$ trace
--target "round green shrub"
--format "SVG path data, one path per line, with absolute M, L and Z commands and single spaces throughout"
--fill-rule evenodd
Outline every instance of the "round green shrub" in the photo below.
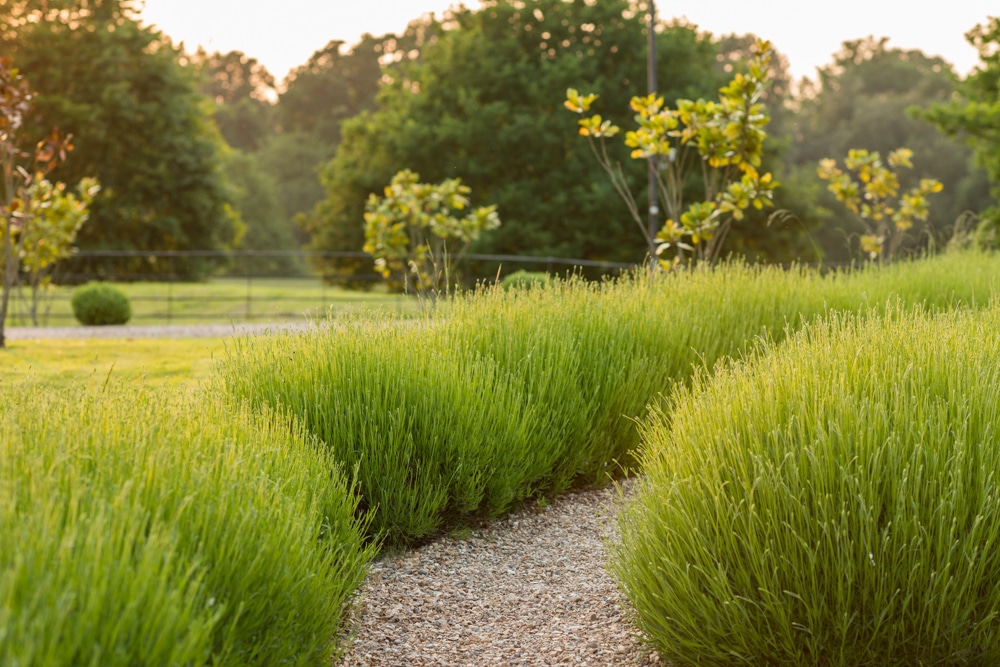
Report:
M 90 283 L 75 290 L 71 299 L 71 305 L 75 317 L 81 324 L 90 326 L 97 325 L 119 325 L 127 323 L 131 316 L 131 307 L 128 297 L 120 290 L 110 285 L 103 283 Z
M 550 276 L 544 272 L 531 272 L 523 270 L 519 270 L 504 277 L 501 281 L 501 286 L 505 289 L 522 289 L 547 285 L 551 280 Z
M 646 420 L 642 458 L 647 477 L 620 517 L 621 541 L 613 549 L 611 568 L 631 602 L 641 628 L 665 661 L 676 665 L 1000 665 L 1000 361 L 1000 307 L 980 313 L 951 312 L 936 316 L 890 309 L 885 319 L 843 317 L 807 328 L 783 344 L 696 381 Z

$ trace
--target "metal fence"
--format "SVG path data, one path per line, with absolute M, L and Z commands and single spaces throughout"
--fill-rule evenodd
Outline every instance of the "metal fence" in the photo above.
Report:
M 148 324 L 204 321 L 285 321 L 321 315 L 330 308 L 345 309 L 377 306 L 401 311 L 410 302 L 403 294 L 387 293 L 384 279 L 373 271 L 371 256 L 358 252 L 258 251 L 82 251 L 58 267 L 52 281 L 59 287 L 49 292 L 39 306 L 37 321 L 41 325 L 62 326 L 74 324 L 70 303 L 71 286 L 96 281 L 131 284 L 128 289 L 133 309 L 132 323 Z M 632 268 L 634 264 L 543 256 L 467 254 L 455 265 L 463 285 L 488 284 L 518 269 L 560 275 L 571 273 L 593 279 L 608 275 L 617 275 Z M 25 289 L 15 293 L 8 322 L 12 326 L 30 325 L 29 292 Z M 345 285 L 350 291 L 336 288 Z

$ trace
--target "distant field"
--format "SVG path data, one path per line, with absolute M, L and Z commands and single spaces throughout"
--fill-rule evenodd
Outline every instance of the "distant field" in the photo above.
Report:
M 133 313 L 131 324 L 155 324 L 172 323 L 183 324 L 261 321 L 284 322 L 324 316 L 330 309 L 355 311 L 385 309 L 403 313 L 415 307 L 413 300 L 401 295 L 387 293 L 381 285 L 369 292 L 353 291 L 325 285 L 319 280 L 307 278 L 265 278 L 248 280 L 241 278 L 216 278 L 205 282 L 189 283 L 142 282 L 115 284 L 130 297 Z M 61 286 L 54 289 L 39 311 L 39 324 L 45 326 L 77 326 L 69 303 L 74 288 Z M 31 326 L 25 299 L 12 298 L 12 312 L 7 326 Z

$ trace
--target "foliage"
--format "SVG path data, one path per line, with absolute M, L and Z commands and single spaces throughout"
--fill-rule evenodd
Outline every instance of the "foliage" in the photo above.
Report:
M 994 305 L 985 312 L 953 311 L 936 316 L 895 306 L 884 316 L 840 317 L 814 325 L 780 346 L 766 346 L 744 363 L 733 363 L 713 376 L 707 373 L 652 415 L 644 429 L 641 460 L 647 477 L 619 519 L 622 539 L 612 555 L 612 569 L 635 609 L 638 623 L 665 663 L 709 665 L 934 665 L 995 664 L 1000 658 L 996 613 L 1000 600 L 1000 583 L 992 574 L 1000 564 L 1000 510 L 994 481 L 1000 471 L 995 425 L 1000 417 L 1000 347 L 982 344 L 1000 328 L 1000 310 Z
M 272 407 L 311 430 L 348 469 L 356 469 L 364 508 L 375 510 L 371 531 L 393 545 L 420 542 L 442 530 L 499 514 L 533 494 L 553 495 L 575 484 L 601 483 L 631 464 L 638 437 L 636 423 L 656 396 L 674 383 L 688 381 L 695 369 L 750 350 L 763 335 L 776 340 L 827 312 L 883 308 L 890 297 L 936 309 L 984 303 L 1000 286 L 1000 261 L 994 257 L 964 253 L 840 274 L 731 264 L 597 283 L 562 279 L 531 290 L 486 289 L 443 302 L 413 321 L 386 317 L 340 318 L 314 330 L 240 338 L 218 367 L 224 391 L 262 408 Z
M 0 570 L 1 664 L 27 667 L 85 665 L 326 665 L 340 650 L 334 643 L 352 593 L 362 580 L 372 550 L 362 545 L 349 478 L 301 430 L 198 392 L 180 396 L 102 377 L 103 385 L 92 392 L 12 385 L 4 394 L 5 408 L 0 415 Z
M 71 303 L 74 315 L 81 324 L 89 326 L 112 325 L 119 325 L 127 323 L 131 316 L 131 305 L 126 295 L 118 289 L 105 283 L 90 283 L 75 290 L 72 297 Z
M 27 213 L 31 220 L 30 225 L 21 228 L 14 241 L 19 248 L 20 266 L 27 280 L 30 291 L 30 304 L 29 309 L 33 326 L 38 326 L 38 310 L 42 296 L 51 289 L 51 278 L 57 262 L 72 256 L 76 250 L 74 244 L 79 230 L 89 217 L 88 207 L 100 188 L 95 178 L 81 180 L 76 189 L 77 193 L 67 192 L 64 183 L 53 184 L 45 179 L 36 180 L 25 191 L 29 201 Z
M 641 18 L 625 0 L 591 3 L 556 0 L 499 1 L 477 10 L 457 9 L 445 17 L 447 28 L 423 46 L 419 60 L 390 72 L 379 96 L 377 110 L 345 122 L 339 152 L 320 174 L 328 196 L 306 220 L 313 250 L 349 250 L 363 244 L 363 207 L 370 193 L 378 193 L 400 168 L 409 167 L 433 183 L 458 174 L 484 200 L 497 204 L 506 224 L 472 246 L 476 252 L 543 255 L 613 261 L 639 261 L 644 250 L 640 238 L 628 233 L 627 209 L 616 198 L 611 183 L 594 182 L 586 146 L 567 135 L 567 118 L 559 113 L 559 99 L 574 82 L 585 81 L 596 90 L 640 94 L 645 82 L 645 42 Z M 695 97 L 708 94 L 724 82 L 716 63 L 717 48 L 710 37 L 685 24 L 663 25 L 657 36 L 663 95 Z M 629 177 L 639 181 L 645 170 L 637 163 L 624 165 Z M 616 123 L 627 122 L 628 109 L 614 109 L 608 117 Z M 624 147 L 614 147 L 611 155 L 626 162 Z
M 390 185 L 385 188 L 384 197 L 370 196 L 366 206 L 364 251 L 373 256 L 376 268 L 386 279 L 394 274 L 421 294 L 435 294 L 448 287 L 451 257 L 459 260 L 465 249 L 483 233 L 497 228 L 501 223 L 495 205 L 475 208 L 462 218 L 456 216 L 469 206 L 470 188 L 461 184 L 460 179 L 449 179 L 438 185 L 419 183 L 419 175 L 407 169 L 395 174 Z M 458 241 L 459 249 L 449 252 L 446 245 L 449 240 Z
M 247 230 L 240 240 L 240 249 L 249 251 L 292 252 L 298 249 L 291 224 L 281 208 L 280 197 L 274 182 L 265 173 L 258 153 L 249 153 L 233 150 L 224 157 L 223 168 L 233 204 Z M 257 275 L 294 275 L 302 270 L 295 256 L 256 257 L 253 273 Z
M 760 209 L 772 203 L 773 191 L 777 186 L 770 173 L 759 174 L 768 115 L 760 101 L 770 67 L 771 51 L 770 42 L 758 41 L 746 74 L 737 73 L 731 82 L 720 90 L 719 102 L 678 99 L 676 109 L 664 108 L 662 96 L 633 97 L 630 104 L 639 128 L 625 134 L 625 144 L 632 149 L 631 158 L 648 160 L 655 170 L 659 187 L 659 197 L 669 217 L 655 237 L 647 227 L 620 167 L 612 164 L 603 140 L 617 134 L 621 129 L 598 114 L 578 120 L 580 134 L 588 139 L 592 151 L 626 203 L 633 218 L 645 236 L 651 255 L 661 256 L 671 245 L 678 249 L 677 260 L 682 259 L 684 250 L 693 252 L 699 260 L 713 262 L 717 259 L 732 221 L 743 219 L 745 210 L 751 206 Z M 703 200 L 684 207 L 684 186 L 692 170 L 701 172 L 704 194 Z M 571 111 L 582 114 L 588 112 L 597 95 L 582 95 L 572 88 L 567 91 L 565 105 Z
M 985 167 L 991 182 L 992 207 L 984 213 L 983 237 L 992 237 L 991 247 L 1000 247 L 1000 207 L 997 203 L 1000 199 L 1000 17 L 992 17 L 988 22 L 978 25 L 966 34 L 966 39 L 977 49 L 981 63 L 958 88 L 959 98 L 948 104 L 938 104 L 930 108 L 924 116 L 949 135 L 963 137 L 974 150 L 979 161 Z
M 223 143 L 211 121 L 211 107 L 197 88 L 196 70 L 182 66 L 180 53 L 164 36 L 139 22 L 135 3 L 122 0 L 62 0 L 58 3 L 26 1 L 0 7 L 0 18 L 10 30 L 0 30 L 0 49 L 13 55 L 38 93 L 24 145 L 35 143 L 43 129 L 55 125 L 76 136 L 76 157 L 52 173 L 52 178 L 75 184 L 86 176 L 96 177 L 103 187 L 90 207 L 90 223 L 81 229 L 78 240 L 82 250 L 211 250 L 229 247 L 240 236 L 240 224 L 231 209 L 220 166 Z M 180 274 L 199 275 L 210 268 L 204 261 L 176 262 L 173 269 Z M 162 267 L 137 258 L 129 268 L 132 274 L 156 273 Z M 73 260 L 82 271 L 101 274 L 102 267 L 92 260 Z M 26 5 L 19 14 L 15 5 Z
M 256 151 L 271 133 L 273 124 L 271 98 L 277 96 L 274 77 L 256 60 L 239 51 L 231 51 L 225 54 L 210 53 L 201 48 L 189 58 L 192 64 L 203 72 L 200 90 L 215 103 L 214 119 L 223 138 L 229 146 L 244 151 Z
M 895 255 L 906 232 L 913 228 L 914 222 L 927 220 L 929 212 L 928 195 L 941 191 L 943 185 L 935 179 L 924 178 L 907 193 L 899 194 L 899 178 L 894 168 L 912 168 L 912 151 L 906 148 L 899 148 L 888 155 L 888 167 L 883 164 L 879 153 L 860 149 L 851 149 L 844 162 L 845 168 L 854 173 L 854 178 L 837 167 L 835 160 L 827 158 L 820 162 L 818 174 L 821 179 L 830 181 L 829 189 L 863 224 L 867 233 L 860 238 L 861 249 L 870 259 L 891 260 Z
M 2 237 L 0 264 L 3 270 L 2 296 L 0 296 L 0 349 L 5 345 L 4 329 L 6 322 L 11 291 L 18 282 L 22 259 L 30 255 L 30 262 L 36 269 L 41 260 L 33 228 L 42 208 L 39 189 L 44 176 L 64 160 L 73 147 L 70 136 L 62 135 L 57 128 L 36 144 L 34 152 L 28 153 L 19 148 L 33 102 L 34 93 L 9 57 L 0 57 L 0 184 L 0 230 Z M 49 217 L 42 216 L 39 224 L 43 226 Z
M 278 194 L 284 224 L 292 228 L 298 244 L 304 244 L 309 237 L 299 226 L 298 220 L 323 200 L 324 190 L 317 176 L 318 169 L 333 157 L 342 139 L 343 125 L 347 120 L 373 108 L 383 73 L 383 61 L 387 70 L 416 58 L 420 52 L 420 40 L 412 26 L 404 33 L 374 37 L 367 34 L 348 50 L 343 42 L 334 41 L 312 54 L 308 62 L 289 73 L 282 92 L 272 110 L 270 134 L 260 143 L 257 158 L 264 176 L 272 182 Z M 355 250 L 363 244 L 361 240 L 350 248 Z
M 548 284 L 552 279 L 547 272 L 534 272 L 521 269 L 505 276 L 500 283 L 504 289 L 525 289 Z
M 846 156 L 850 149 L 862 149 L 885 156 L 902 145 L 914 151 L 913 168 L 899 174 L 901 190 L 910 190 L 925 178 L 935 178 L 944 185 L 920 235 L 912 235 L 900 245 L 899 253 L 911 254 L 926 246 L 940 245 L 951 236 L 956 219 L 966 211 L 981 212 L 989 203 L 986 173 L 974 167 L 972 152 L 961 141 L 944 136 L 916 110 L 950 100 L 956 85 L 956 76 L 950 63 L 917 51 L 890 47 L 886 38 L 846 41 L 829 64 L 819 69 L 817 85 L 805 80 L 800 88 L 793 122 L 787 125 L 792 141 L 785 159 L 782 183 L 797 183 L 800 190 L 812 191 L 810 208 L 790 206 L 799 217 L 823 221 L 814 236 L 828 261 L 848 262 L 858 255 L 857 238 L 866 232 L 856 216 L 838 203 L 816 174 L 817 161 L 830 156 Z
M 386 51 L 390 37 L 377 38 L 365 33 L 359 43 L 346 50 L 344 42 L 335 40 L 313 53 L 308 62 L 289 73 L 285 81 L 285 90 L 279 97 L 276 107 L 276 122 L 281 132 L 307 132 L 316 141 L 333 148 L 341 141 L 340 127 L 343 121 L 373 107 L 382 73 L 379 60 Z

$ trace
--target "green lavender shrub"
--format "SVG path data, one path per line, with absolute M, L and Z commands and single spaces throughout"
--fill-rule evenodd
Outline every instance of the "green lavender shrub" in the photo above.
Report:
M 288 419 L 306 425 L 348 469 L 356 469 L 364 507 L 374 510 L 371 532 L 393 545 L 417 541 L 466 516 L 495 507 L 506 508 L 522 491 L 521 477 L 535 477 L 536 448 L 546 446 L 535 432 L 540 422 L 529 401 L 494 362 L 442 344 L 439 324 L 426 319 L 403 321 L 390 317 L 383 319 L 347 320 L 312 331 L 237 338 L 219 368 L 225 391 L 244 398 L 258 408 L 278 407 Z
M 780 346 L 765 346 L 747 360 L 701 375 L 653 412 L 644 429 L 640 459 L 647 476 L 620 517 L 621 542 L 614 548 L 610 567 L 632 604 L 640 628 L 665 661 L 679 665 L 987 665 L 1000 663 L 1000 369 L 1000 306 L 979 313 L 965 309 L 937 314 L 895 306 L 884 316 L 841 315 L 809 327 Z
M 472 294 L 440 301 L 415 321 L 386 317 L 335 320 L 307 332 L 237 338 L 219 365 L 220 391 L 278 411 L 316 435 L 349 470 L 357 467 L 363 509 L 375 511 L 371 531 L 392 543 L 403 544 L 428 538 L 447 525 L 499 514 L 534 494 L 556 494 L 574 484 L 602 483 L 630 465 L 639 438 L 636 423 L 656 397 L 722 359 L 739 356 L 762 340 L 777 340 L 830 312 L 883 308 L 894 295 L 906 303 L 934 309 L 986 303 L 1000 273 L 1000 261 L 984 255 L 953 256 L 827 275 L 803 268 L 751 267 L 735 262 L 709 269 L 685 271 L 649 278 L 643 274 L 597 285 L 573 278 L 526 290 L 482 289 Z
M 372 549 L 363 546 L 355 514 L 357 501 L 341 468 L 304 433 L 242 407 L 207 398 L 162 399 L 136 386 L 108 387 L 101 394 L 4 386 L 4 410 L 0 416 L 0 634 L 0 664 L 29 666 L 122 665 L 325 665 L 338 650 L 334 643 L 351 594 L 363 578 Z

